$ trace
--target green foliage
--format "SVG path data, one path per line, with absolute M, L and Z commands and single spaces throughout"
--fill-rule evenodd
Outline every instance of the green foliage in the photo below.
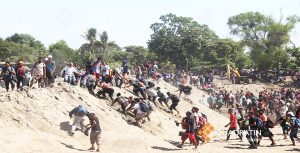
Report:
M 168 60 L 175 64 L 179 69 L 183 69 L 186 65 L 182 62 L 194 58 L 200 59 L 203 51 L 203 45 L 211 41 L 218 39 L 217 35 L 213 31 L 209 29 L 207 25 L 202 25 L 195 21 L 191 18 L 187 17 L 179 17 L 173 14 L 168 14 L 160 17 L 161 22 L 155 23 L 151 25 L 151 30 L 152 28 L 153 33 L 149 42 L 148 43 L 149 50 L 159 55 L 158 60 L 163 61 Z
M 56 63 L 61 70 L 65 65 L 65 63 L 74 62 L 77 64 L 81 65 L 83 64 L 83 60 L 82 60 L 80 55 L 75 51 L 67 45 L 67 43 L 63 40 L 61 40 L 55 43 L 50 45 L 49 48 L 49 54 L 52 55 Z M 62 67 L 59 67 L 60 66 Z
M 232 34 L 235 35 L 240 36 L 242 40 L 242 44 L 246 46 L 250 49 L 250 55 L 251 59 L 257 68 L 263 70 L 267 70 L 275 67 L 278 68 L 280 64 L 284 66 L 287 61 L 287 53 L 285 49 L 284 49 L 290 41 L 290 37 L 289 33 L 294 29 L 295 25 L 300 19 L 296 16 L 291 16 L 287 18 L 285 23 L 275 21 L 272 17 L 266 16 L 258 12 L 249 12 L 245 13 L 242 13 L 238 15 L 228 18 L 228 24 Z
M 43 45 L 38 41 L 29 35 L 25 34 L 21 34 L 21 36 L 17 34 L 16 34 L 11 37 L 10 37 L 5 40 L 0 41 L 0 61 L 10 61 L 15 62 L 20 59 L 22 59 L 27 62 L 33 63 L 37 58 L 39 56 L 43 56 L 47 55 L 47 53 L 44 49 Z M 26 41 L 30 38 L 31 41 Z M 20 36 L 21 37 L 16 37 L 16 36 Z M 30 44 L 25 44 L 28 43 Z

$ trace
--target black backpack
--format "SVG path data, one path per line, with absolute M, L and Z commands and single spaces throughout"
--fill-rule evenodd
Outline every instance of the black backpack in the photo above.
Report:
M 139 104 L 142 112 L 149 112 L 153 110 L 152 106 L 149 104 L 151 103 L 141 102 Z
M 155 87 L 155 84 L 153 82 L 149 81 L 148 84 L 149 87 L 151 88 Z
M 266 124 L 266 128 L 274 128 L 274 122 L 269 118 L 268 117 Z

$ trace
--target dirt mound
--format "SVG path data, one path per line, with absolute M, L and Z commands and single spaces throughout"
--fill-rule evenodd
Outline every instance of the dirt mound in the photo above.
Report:
M 151 115 L 151 122 L 142 123 L 142 128 L 132 125 L 133 117 L 126 117 L 116 110 L 119 106 L 110 107 L 110 102 L 106 100 L 101 100 L 96 98 L 89 94 L 87 90 L 76 86 L 71 86 L 59 80 L 53 88 L 33 89 L 0 94 L 0 127 L 1 131 L 0 136 L 0 152 L 9 153 L 13 153 L 18 152 L 22 153 L 51 152 L 58 153 L 62 152 L 66 153 L 85 152 L 90 147 L 89 138 L 79 131 L 72 137 L 66 134 L 70 127 L 69 124 L 71 121 L 68 116 L 68 112 L 75 107 L 79 105 L 83 105 L 87 107 L 90 112 L 95 112 L 99 118 L 101 126 L 103 130 L 100 151 L 104 153 L 138 153 L 142 152 L 149 153 L 155 153 L 169 151 L 181 153 L 192 152 L 192 146 L 187 145 L 182 149 L 175 147 L 181 142 L 178 133 L 181 129 L 175 125 L 174 121 L 181 117 L 172 115 L 166 112 L 167 108 L 161 109 L 157 108 Z M 210 110 L 205 106 L 198 103 L 200 95 L 205 94 L 201 91 L 193 89 L 191 97 L 194 104 L 191 104 L 185 101 L 181 101 L 178 107 L 183 116 L 187 110 L 190 110 L 192 106 L 198 106 L 202 112 L 208 116 L 208 120 L 219 131 L 225 130 L 223 126 L 229 122 L 227 118 L 217 113 Z M 236 146 L 231 144 L 239 144 L 236 140 L 227 144 L 223 142 L 225 135 L 216 136 L 213 142 L 200 146 L 197 152 L 223 152 L 230 149 L 231 152 L 237 152 L 242 151 L 237 149 L 233 150 Z M 163 82 L 158 85 L 164 90 L 169 91 L 176 91 L 176 88 L 167 83 Z M 116 92 L 120 92 L 124 95 L 132 95 L 128 90 L 115 88 Z M 281 146 L 280 153 L 288 148 L 282 147 Z M 271 149 L 263 149 L 277 152 L 279 150 Z M 240 144 L 245 145 L 247 141 Z M 248 146 L 242 146 L 243 149 Z

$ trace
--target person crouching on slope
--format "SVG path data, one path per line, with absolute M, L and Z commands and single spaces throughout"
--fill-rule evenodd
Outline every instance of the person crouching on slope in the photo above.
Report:
M 78 124 L 80 124 L 81 128 L 82 133 L 83 132 L 85 131 L 84 126 L 84 116 L 89 114 L 88 113 L 87 109 L 84 106 L 80 105 L 79 106 L 74 108 L 69 114 L 69 117 L 72 118 L 74 114 L 74 119 L 73 123 L 71 127 L 71 131 L 69 131 L 70 136 L 71 135 L 74 135 L 74 133 L 76 129 Z
M 136 123 L 138 127 L 142 127 L 141 126 L 139 123 L 139 121 L 143 119 L 145 117 L 147 117 L 148 121 L 150 121 L 150 115 L 152 111 L 153 111 L 155 106 L 152 105 L 152 103 L 144 102 L 145 101 L 141 101 L 137 103 L 132 107 L 134 108 L 134 112 Z
M 102 131 L 100 125 L 100 123 L 98 117 L 94 114 L 96 113 L 90 113 L 89 112 L 88 117 L 90 121 L 90 124 L 87 125 L 87 129 L 91 129 L 90 138 L 90 142 L 92 146 L 89 150 L 95 150 L 94 144 L 96 143 L 97 144 L 97 148 L 96 151 L 99 152 L 100 152 L 99 148 L 100 144 L 101 133 Z
M 114 89 L 110 86 L 111 85 L 102 81 L 100 84 L 100 87 L 103 89 L 99 91 L 96 93 L 100 96 L 101 95 L 105 98 L 106 97 L 105 94 L 108 94 L 110 99 L 111 99 L 112 103 L 113 101 L 113 99 Z
M 186 140 L 189 139 L 190 143 L 191 143 L 195 146 L 195 150 L 197 147 L 197 143 L 194 131 L 194 119 L 192 114 L 193 113 L 189 111 L 187 112 L 186 113 L 186 118 L 185 116 L 182 120 L 182 128 L 186 130 L 185 133 L 184 131 L 181 137 L 182 143 L 177 147 L 182 148 Z

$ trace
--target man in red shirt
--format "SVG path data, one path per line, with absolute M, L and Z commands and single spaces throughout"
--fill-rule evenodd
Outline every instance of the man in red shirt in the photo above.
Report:
M 228 141 L 230 137 L 232 131 L 233 133 L 233 130 L 236 134 L 236 136 L 237 134 L 242 142 L 242 137 L 240 133 L 237 128 L 238 127 L 237 123 L 237 119 L 235 113 L 234 115 L 233 109 L 229 109 L 228 112 L 230 116 L 229 115 L 230 121 L 227 125 L 224 126 L 226 127 L 230 126 L 227 133 L 227 137 L 226 141 Z

